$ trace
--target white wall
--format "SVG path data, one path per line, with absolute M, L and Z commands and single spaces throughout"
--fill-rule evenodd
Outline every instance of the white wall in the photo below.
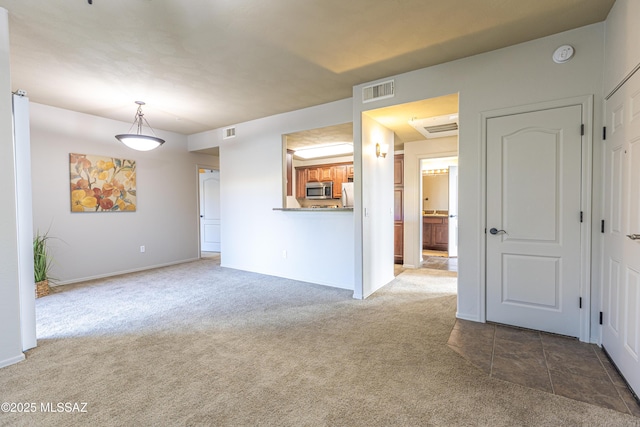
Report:
M 220 129 L 189 136 L 189 149 L 197 149 L 220 146 L 221 205 L 222 237 L 221 262 L 222 266 L 353 290 L 354 284 L 354 233 L 352 212 L 286 212 L 273 210 L 282 207 L 283 193 L 283 148 L 282 135 L 305 130 L 351 122 L 352 108 L 351 100 L 347 99 L 314 107 L 243 123 L 236 124 L 236 138 L 222 141 Z
M 394 245 L 393 187 L 394 177 L 394 133 L 367 115 L 362 115 L 358 132 L 360 144 L 356 143 L 354 128 L 354 146 L 358 146 L 359 150 L 355 154 L 361 161 L 361 175 L 354 171 L 355 176 L 356 200 L 354 211 L 362 220 L 362 284 L 360 289 L 356 289 L 354 297 L 364 299 L 394 279 L 393 263 L 394 259 L 393 249 Z M 390 148 L 386 158 L 376 158 L 376 143 L 385 144 Z M 358 190 L 361 191 L 361 203 L 358 204 Z
M 604 85 L 603 95 L 607 96 L 626 77 L 640 64 L 640 28 L 640 2 L 636 0 L 616 0 L 607 18 L 605 25 L 605 52 Z
M 20 320 L 18 253 L 18 244 L 16 206 L 16 187 L 13 140 L 12 109 L 12 102 L 9 59 L 9 39 L 8 16 L 6 9 L 0 8 L 0 180 L 3 184 L 4 192 L 3 201 L 0 205 L 0 368 L 23 360 Z
M 145 269 L 199 258 L 198 203 L 198 166 L 218 167 L 217 157 L 187 152 L 187 136 L 156 130 L 157 135 L 167 141 L 164 145 L 154 151 L 140 152 L 128 148 L 116 140 L 114 135 L 126 131 L 131 124 L 33 103 L 31 110 L 32 167 L 33 189 L 34 228 L 41 231 L 50 230 L 53 257 L 55 261 L 51 274 L 61 284 Z M 113 213 L 70 213 L 69 153 L 80 153 L 136 160 L 137 174 L 137 211 Z M 138 251 L 141 244 L 147 248 L 145 254 Z
M 484 308 L 481 303 L 481 296 L 484 292 L 484 260 L 481 255 L 484 242 L 483 175 L 481 125 L 481 112 L 595 93 L 595 120 L 585 125 L 601 129 L 603 42 L 604 25 L 600 23 L 476 56 L 395 76 L 396 97 L 366 104 L 354 101 L 354 145 L 359 141 L 360 112 L 458 92 L 460 125 L 459 145 L 459 262 L 458 317 L 478 321 L 484 321 Z M 555 64 L 551 58 L 553 51 L 562 44 L 572 44 L 577 54 L 566 64 Z M 361 100 L 361 89 L 365 84 L 354 87 L 354 100 Z M 364 172 L 362 178 L 364 188 L 375 178 Z M 363 223 L 356 218 L 356 229 Z
M 424 159 L 456 156 L 458 152 L 458 137 L 445 137 L 431 140 L 418 141 L 405 144 L 404 149 L 404 246 L 404 256 L 403 265 L 408 268 L 418 268 L 421 262 L 422 242 L 421 225 L 422 225 L 420 184 L 421 176 L 420 160 Z

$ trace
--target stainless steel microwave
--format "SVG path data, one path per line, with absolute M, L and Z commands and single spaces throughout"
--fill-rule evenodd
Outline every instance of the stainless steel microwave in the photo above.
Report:
M 306 199 L 333 199 L 333 184 L 332 180 L 327 182 L 306 182 Z

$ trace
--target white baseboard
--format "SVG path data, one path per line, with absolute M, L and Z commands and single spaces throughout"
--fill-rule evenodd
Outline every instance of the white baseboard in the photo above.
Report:
M 20 354 L 12 358 L 7 359 L 0 361 L 0 368 L 4 368 L 5 367 L 22 361 L 25 360 L 25 356 L 22 352 Z
M 466 320 L 470 321 L 483 323 L 478 316 L 467 315 L 459 312 L 458 313 L 457 311 L 456 316 L 457 319 Z
M 93 280 L 98 279 L 116 276 L 159 268 L 174 265 L 190 262 L 196 261 L 200 259 L 200 257 L 160 264 L 127 270 L 119 271 L 97 275 L 63 281 L 57 281 L 51 284 L 52 287 L 65 285 Z

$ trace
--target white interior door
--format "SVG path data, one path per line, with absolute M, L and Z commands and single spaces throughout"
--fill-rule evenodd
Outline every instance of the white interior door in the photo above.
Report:
M 580 336 L 580 307 L 581 173 L 582 137 L 580 131 L 582 119 L 582 107 L 578 105 L 491 118 L 487 120 L 487 173 L 486 298 L 487 320 L 576 337 Z
M 201 250 L 204 251 L 220 252 L 221 223 L 220 214 L 220 186 L 219 171 L 213 170 L 209 170 L 199 174 L 200 178 L 200 228 Z
M 605 103 L 607 136 L 605 141 L 604 168 L 604 214 L 603 287 L 603 318 L 602 341 L 604 347 L 636 394 L 640 393 L 640 240 L 634 236 L 640 234 L 640 73 L 636 73 Z
M 453 166 L 449 166 L 449 173 L 448 175 L 449 179 L 448 198 L 449 196 L 448 211 L 449 215 L 448 224 L 449 235 L 448 242 L 448 257 L 458 257 L 458 166 Z

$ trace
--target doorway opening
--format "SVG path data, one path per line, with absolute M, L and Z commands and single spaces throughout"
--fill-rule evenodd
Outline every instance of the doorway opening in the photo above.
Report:
M 200 250 L 200 257 L 205 258 L 220 257 L 221 247 L 221 229 L 220 206 L 220 178 L 218 170 L 203 168 L 198 168 L 199 182 L 199 228 L 200 238 L 199 242 Z
M 407 269 L 418 269 L 423 267 L 423 221 L 422 170 L 421 163 L 423 159 L 456 158 L 450 165 L 457 167 L 458 145 L 458 115 L 459 95 L 455 93 L 436 97 L 367 111 L 362 113 L 393 132 L 393 147 L 388 152 L 394 155 L 393 218 L 394 237 L 393 258 L 389 258 L 389 263 L 395 263 L 394 275 L 397 276 Z M 457 253 L 449 254 L 449 237 L 446 236 L 446 260 L 457 270 Z M 449 221 L 449 206 L 445 205 L 440 214 Z M 453 228 L 457 243 L 457 225 Z M 457 203 L 455 220 L 457 224 Z
M 421 268 L 427 268 L 457 272 L 458 238 L 458 160 L 457 156 L 420 159 L 420 191 L 422 203 L 420 207 L 422 219 L 419 235 L 422 245 L 422 253 Z

